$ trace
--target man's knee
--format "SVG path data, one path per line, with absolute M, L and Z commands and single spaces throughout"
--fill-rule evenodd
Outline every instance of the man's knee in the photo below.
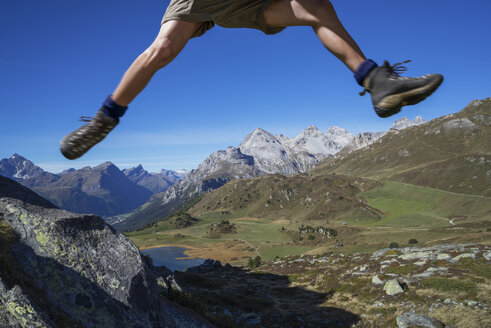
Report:
M 153 66 L 157 68 L 162 68 L 170 62 L 176 57 L 179 52 L 179 48 L 169 39 L 163 39 L 161 40 L 156 40 L 145 52 L 147 55 L 149 65 Z

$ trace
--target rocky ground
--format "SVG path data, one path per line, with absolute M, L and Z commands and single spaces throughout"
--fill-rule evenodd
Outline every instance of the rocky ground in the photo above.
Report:
M 334 255 L 285 257 L 265 262 L 253 270 L 228 265 L 222 266 L 219 262 L 211 261 L 182 273 L 161 272 L 165 278 L 160 280 L 161 290 L 175 300 L 200 312 L 219 327 L 453 327 L 478 328 L 491 326 L 490 302 L 491 256 L 491 247 L 471 244 L 451 244 L 424 248 L 412 247 L 393 249 L 383 249 L 371 254 Z

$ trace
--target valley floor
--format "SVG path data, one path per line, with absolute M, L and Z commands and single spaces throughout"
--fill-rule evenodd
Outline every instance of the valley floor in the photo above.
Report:
M 361 194 L 368 204 L 382 213 L 381 219 L 360 219 L 348 216 L 329 220 L 322 219 L 308 220 L 285 216 L 249 217 L 247 210 L 233 211 L 226 210 L 205 212 L 198 216 L 197 221 L 184 228 L 177 228 L 167 219 L 145 229 L 127 234 L 140 249 L 168 246 L 177 246 L 187 248 L 186 254 L 192 258 L 209 258 L 232 264 L 245 264 L 249 258 L 259 256 L 266 260 L 289 255 L 319 255 L 327 252 L 342 253 L 370 252 L 392 245 L 400 246 L 417 245 L 427 246 L 444 243 L 461 243 L 470 242 L 490 245 L 491 241 L 491 198 L 458 194 L 391 181 L 385 181 L 384 186 L 367 191 Z M 210 227 L 226 220 L 235 229 L 222 233 L 212 233 Z M 324 233 L 326 229 L 332 229 L 329 234 Z

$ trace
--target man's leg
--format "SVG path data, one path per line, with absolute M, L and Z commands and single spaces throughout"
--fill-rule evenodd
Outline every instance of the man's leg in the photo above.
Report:
M 443 81 L 443 76 L 439 74 L 430 74 L 417 78 L 400 77 L 397 71 L 401 71 L 402 67 L 397 68 L 397 64 L 390 66 L 386 60 L 382 66 L 377 66 L 373 61 L 367 60 L 358 46 L 344 28 L 337 16 L 332 5 L 329 0 L 276 0 L 263 12 L 266 25 L 273 27 L 300 26 L 312 26 L 324 46 L 345 64 L 355 75 L 356 81 L 366 89 L 371 95 L 374 108 L 379 117 L 389 117 L 399 112 L 402 106 L 416 104 L 423 100 L 434 92 Z
M 113 95 L 109 97 L 93 119 L 89 120 L 88 123 L 64 137 L 60 144 L 60 149 L 63 155 L 69 159 L 75 159 L 80 157 L 84 154 L 92 147 L 103 139 L 119 122 L 119 117 L 123 115 L 128 105 L 145 87 L 155 73 L 172 61 L 183 48 L 202 23 L 197 22 L 177 21 L 169 21 L 162 25 L 158 36 L 148 49 L 143 52 L 133 63 L 124 75 Z
M 315 32 L 325 47 L 345 64 L 351 71 L 355 72 L 359 65 L 366 60 L 364 55 L 358 46 L 345 29 L 339 20 L 331 3 L 326 0 L 275 0 L 264 13 L 264 16 L 266 24 L 273 27 L 296 26 L 312 26 Z
M 156 72 L 171 62 L 184 47 L 196 30 L 203 24 L 198 22 L 176 21 L 170 21 L 163 24 L 157 37 L 153 43 L 136 59 L 126 72 L 118 86 L 112 95 L 112 99 L 118 104 L 122 106 L 127 106 L 144 88 Z

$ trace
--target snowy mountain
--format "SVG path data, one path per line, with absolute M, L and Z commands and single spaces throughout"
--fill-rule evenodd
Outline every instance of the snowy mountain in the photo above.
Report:
M 176 171 L 162 169 L 160 173 L 149 173 L 148 171 L 144 170 L 141 164 L 136 167 L 128 169 L 125 169 L 121 172 L 129 179 L 135 183 L 149 190 L 154 193 L 162 192 L 168 189 L 172 185 L 183 178 L 186 174 L 187 171 L 176 172 Z
M 347 130 L 346 129 L 335 126 L 331 126 L 331 127 L 327 129 L 326 134 L 327 137 L 330 141 L 330 146 L 331 146 L 333 150 L 332 154 L 334 154 L 340 150 L 350 142 L 354 139 L 354 135 Z
M 242 153 L 254 157 L 254 162 L 253 163 L 258 171 L 269 174 L 278 173 L 289 175 L 289 174 L 298 173 L 299 169 L 296 162 L 288 155 L 287 146 L 280 142 L 277 138 L 267 131 L 260 128 L 258 128 L 246 136 L 243 141 L 238 147 Z
M 22 179 L 26 179 L 36 177 L 43 174 L 45 171 L 30 161 L 18 154 L 14 154 L 9 158 L 0 160 L 0 175 L 16 180 Z

